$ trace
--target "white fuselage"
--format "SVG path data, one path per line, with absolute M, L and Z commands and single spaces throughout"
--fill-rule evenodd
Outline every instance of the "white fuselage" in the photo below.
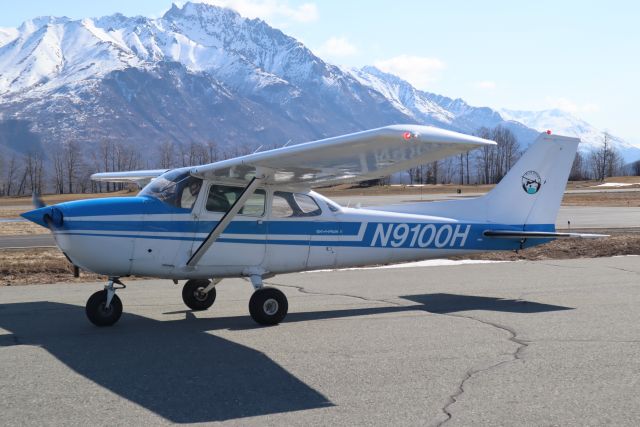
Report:
M 222 212 L 209 212 L 203 190 L 190 211 L 164 208 L 161 202 L 145 197 L 106 199 L 74 202 L 57 205 L 64 215 L 64 225 L 54 232 L 58 245 L 75 264 L 87 270 L 111 276 L 137 275 L 176 279 L 247 276 L 256 274 L 263 276 L 296 271 L 358 266 L 444 257 L 475 251 L 517 249 L 517 242 L 497 242 L 483 237 L 482 233 L 489 225 L 432 216 L 339 207 L 319 194 L 312 192 L 295 193 L 310 196 L 320 209 L 311 215 L 284 217 L 273 208 L 274 190 L 266 188 L 264 192 L 265 208 L 261 215 L 238 215 L 200 260 L 196 267 L 186 267 L 187 262 L 222 216 Z

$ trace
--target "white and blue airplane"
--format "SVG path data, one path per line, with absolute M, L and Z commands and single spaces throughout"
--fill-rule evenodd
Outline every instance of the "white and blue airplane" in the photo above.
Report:
M 39 207 L 21 216 L 52 230 L 57 245 L 76 267 L 110 277 L 104 289 L 93 294 L 86 303 L 86 315 L 97 326 L 114 325 L 122 314 L 122 303 L 114 291 L 124 287 L 119 278 L 134 275 L 186 281 L 182 291 L 183 302 L 193 310 L 209 309 L 217 296 L 215 287 L 223 278 L 248 277 L 255 290 L 248 303 L 252 319 L 263 325 L 279 324 L 287 314 L 288 302 L 282 291 L 263 285 L 263 280 L 277 274 L 319 269 L 329 269 L 438 258 L 483 251 L 516 250 L 564 237 L 596 237 L 592 235 L 555 232 L 555 222 L 579 139 L 542 134 L 494 189 L 480 198 L 404 204 L 366 209 L 346 208 L 311 190 L 319 187 L 375 179 L 496 142 L 427 126 L 395 125 L 257 153 L 204 165 L 168 170 L 98 173 L 91 178 L 100 181 L 148 183 L 136 197 L 117 197 L 69 202 Z

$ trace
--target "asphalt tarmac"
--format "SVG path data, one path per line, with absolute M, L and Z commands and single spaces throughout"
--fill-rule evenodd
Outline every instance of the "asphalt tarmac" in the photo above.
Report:
M 84 302 L 101 284 L 63 284 L 0 288 L 0 415 L 3 425 L 132 425 L 223 422 L 227 425 L 619 425 L 636 426 L 640 419 L 640 257 L 611 258 L 305 273 L 279 276 L 270 280 L 288 295 L 290 312 L 284 323 L 274 327 L 258 327 L 246 314 L 251 287 L 245 280 L 234 279 L 221 282 L 214 307 L 206 312 L 191 312 L 182 305 L 179 287 L 168 281 L 135 281 L 119 293 L 126 311 L 119 323 L 109 329 L 91 326 L 84 316 Z

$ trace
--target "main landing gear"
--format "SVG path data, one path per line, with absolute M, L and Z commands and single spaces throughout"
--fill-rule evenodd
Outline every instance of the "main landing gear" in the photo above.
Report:
M 260 276 L 251 276 L 251 282 L 255 290 L 250 299 L 249 304 L 249 309 L 251 317 L 258 323 L 264 325 L 275 325 L 279 323 L 286 317 L 288 310 L 288 301 L 285 295 L 279 289 L 263 286 L 262 279 Z
M 255 275 L 251 277 L 251 282 L 255 290 L 249 301 L 249 312 L 254 321 L 262 325 L 274 325 L 280 323 L 286 316 L 288 309 L 288 302 L 286 296 L 278 289 L 263 286 L 263 284 L 261 276 Z M 211 282 L 205 279 L 192 279 L 187 281 L 183 287 L 182 296 L 184 303 L 190 308 L 195 311 L 205 310 L 212 306 L 216 297 L 215 285 L 222 279 L 215 279 Z
M 104 289 L 93 294 L 87 301 L 85 309 L 88 318 L 95 326 L 110 326 L 116 323 L 121 317 L 123 308 L 122 303 L 119 298 L 115 293 L 115 289 L 123 289 L 126 287 L 117 277 L 110 277 L 108 282 Z M 114 285 L 120 285 L 118 288 Z

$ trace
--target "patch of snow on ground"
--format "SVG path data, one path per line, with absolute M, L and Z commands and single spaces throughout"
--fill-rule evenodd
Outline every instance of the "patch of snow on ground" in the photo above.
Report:
M 315 270 L 310 272 L 344 271 L 360 270 L 383 269 L 404 268 L 427 267 L 452 266 L 460 265 L 477 264 L 499 263 L 512 262 L 512 261 L 477 260 L 460 260 L 438 259 L 431 259 L 422 261 L 402 263 L 392 264 L 380 266 L 368 267 L 361 267 L 337 269 L 333 269 Z
M 632 183 L 604 183 L 602 184 L 601 184 L 593 186 L 591 187 L 621 187 L 635 185 Z

